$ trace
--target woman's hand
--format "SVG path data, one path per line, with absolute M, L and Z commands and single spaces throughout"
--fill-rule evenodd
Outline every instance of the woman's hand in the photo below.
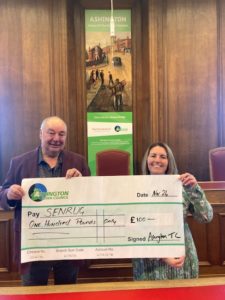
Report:
M 68 179 L 74 177 L 81 177 L 82 175 L 80 171 L 75 168 L 71 168 L 73 169 L 68 169 L 66 173 L 66 178 Z
M 181 256 L 183 257 L 175 258 L 163 258 L 163 261 L 170 266 L 176 268 L 181 268 L 183 265 L 185 260 L 185 256 Z
M 180 175 L 180 179 L 183 185 L 186 186 L 190 186 L 192 188 L 196 186 L 197 185 L 197 181 L 196 179 L 192 174 L 188 173 L 185 173 Z

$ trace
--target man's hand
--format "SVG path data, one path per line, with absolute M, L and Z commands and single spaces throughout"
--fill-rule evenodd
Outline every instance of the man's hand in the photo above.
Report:
M 16 184 L 14 184 L 10 186 L 8 190 L 7 195 L 8 200 L 21 200 L 22 198 L 25 194 L 25 193 L 21 186 Z
M 82 175 L 79 170 L 75 169 L 77 168 L 71 168 L 73 169 L 68 169 L 66 173 L 66 178 L 68 179 L 74 177 L 81 177 Z

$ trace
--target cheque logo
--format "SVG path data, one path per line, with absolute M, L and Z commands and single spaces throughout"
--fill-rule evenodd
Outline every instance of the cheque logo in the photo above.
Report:
M 30 188 L 28 193 L 30 198 L 34 201 L 38 202 L 44 200 L 46 196 L 47 192 L 47 188 L 42 184 L 38 183 L 34 184 L 30 187 Z

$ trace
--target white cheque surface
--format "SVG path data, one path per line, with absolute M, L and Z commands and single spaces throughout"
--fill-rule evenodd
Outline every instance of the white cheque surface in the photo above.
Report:
M 26 193 L 22 201 L 22 223 L 21 262 L 48 260 L 77 259 L 126 258 L 143 257 L 178 257 L 185 254 L 183 220 L 182 185 L 177 175 L 139 175 L 133 176 L 79 177 L 70 179 L 60 178 L 45 178 L 23 179 L 22 186 Z

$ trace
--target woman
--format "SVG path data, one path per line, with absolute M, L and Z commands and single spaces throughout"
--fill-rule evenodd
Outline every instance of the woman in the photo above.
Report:
M 178 279 L 197 278 L 199 271 L 197 254 L 193 239 L 188 225 L 186 221 L 187 214 L 192 214 L 197 221 L 201 223 L 206 223 L 211 221 L 213 216 L 212 208 L 206 198 L 204 193 L 198 184 L 196 178 L 192 175 L 188 173 L 185 173 L 179 176 L 183 186 L 183 202 L 184 224 L 185 248 L 185 257 L 173 258 L 166 258 L 156 259 L 148 258 L 138 259 L 133 259 L 133 270 L 134 280 L 151 280 L 174 279 Z M 166 143 L 155 143 L 149 146 L 143 158 L 142 165 L 142 171 L 144 175 L 178 174 L 176 163 L 172 152 Z

